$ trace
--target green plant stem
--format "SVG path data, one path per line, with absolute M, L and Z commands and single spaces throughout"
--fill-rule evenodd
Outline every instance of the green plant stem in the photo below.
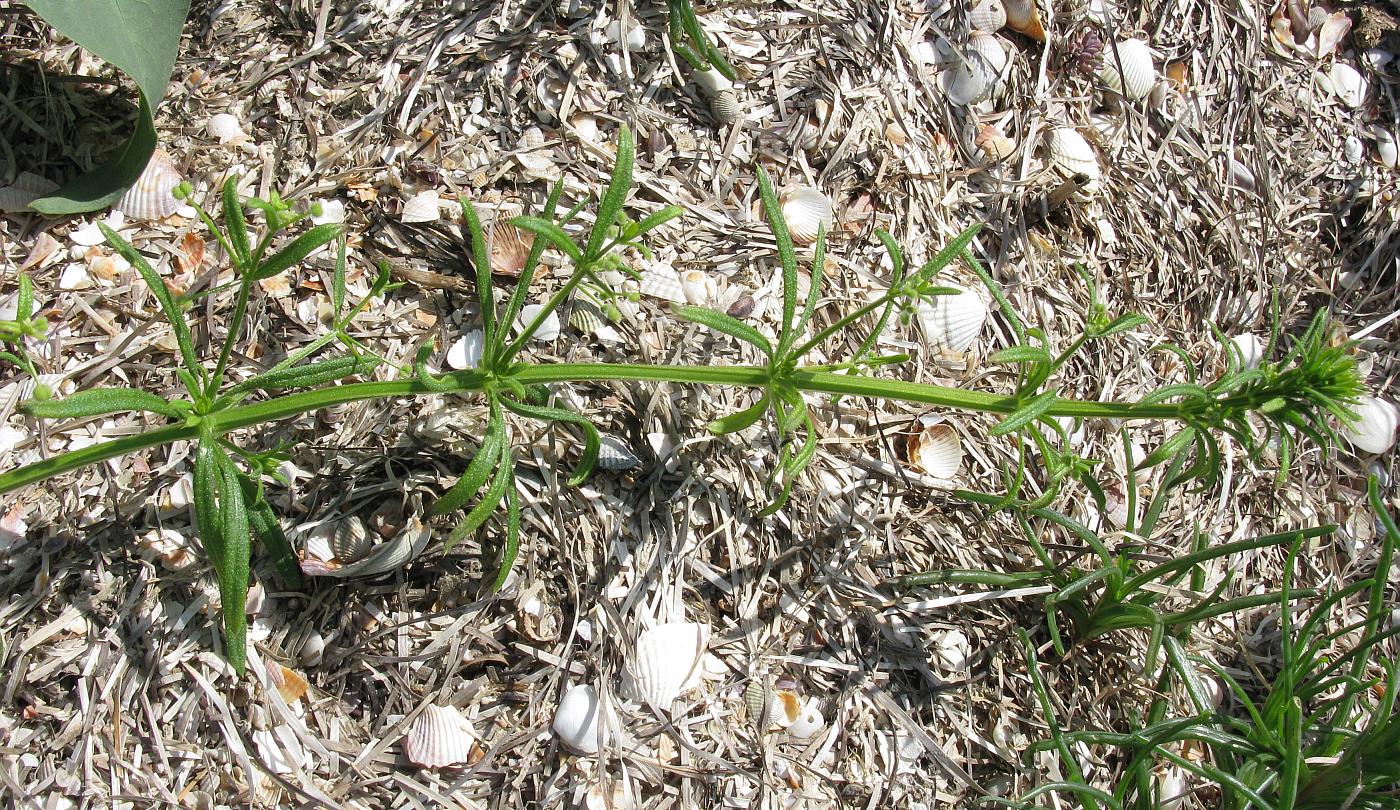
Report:
M 482 390 L 489 378 L 478 372 L 462 371 L 442 375 L 438 380 L 449 388 L 434 391 L 416 379 L 346 384 L 296 393 L 232 408 L 202 418 L 218 434 L 329 407 L 362 400 L 442 393 L 468 393 Z M 765 388 L 772 382 L 768 369 L 756 366 L 711 367 L 674 365 L 567 363 L 524 366 L 510 376 L 523 385 L 599 381 L 641 381 Z M 1006 414 L 1018 408 L 1017 398 L 935 385 L 799 370 L 784 379 L 798 390 L 898 400 L 965 410 Z M 192 419 L 184 424 L 167 426 L 74 451 L 0 474 L 0 495 L 51 476 L 150 447 L 198 436 L 200 419 Z M 1129 419 L 1173 419 L 1182 417 L 1183 408 L 1176 404 L 1141 406 L 1132 403 L 1059 400 L 1047 411 L 1047 415 Z
M 245 275 L 240 285 L 233 315 L 230 321 L 230 328 L 222 346 L 217 364 L 204 393 L 207 400 L 213 400 L 222 384 L 223 377 L 233 346 L 239 335 L 245 316 L 252 285 L 251 279 Z

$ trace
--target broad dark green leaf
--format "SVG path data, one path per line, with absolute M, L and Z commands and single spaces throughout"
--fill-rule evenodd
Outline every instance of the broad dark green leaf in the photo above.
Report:
M 273 277 L 300 262 L 317 249 L 334 240 L 341 232 L 341 225 L 327 223 L 312 228 L 299 236 L 253 270 L 251 276 L 252 280 L 262 280 Z
M 97 388 L 75 393 L 60 400 L 26 401 L 20 409 L 30 415 L 41 418 L 58 419 L 80 418 L 131 411 L 151 412 L 177 419 L 182 418 L 189 413 L 188 403 L 175 403 L 145 391 L 128 388 Z
M 772 357 L 773 349 L 768 339 L 754 328 L 723 312 L 707 308 L 689 305 L 673 304 L 671 308 L 672 313 L 684 320 L 700 324 L 748 343 L 760 349 L 767 356 Z

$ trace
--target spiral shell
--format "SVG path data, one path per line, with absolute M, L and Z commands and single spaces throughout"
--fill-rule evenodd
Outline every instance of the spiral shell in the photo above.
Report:
M 935 347 L 953 354 L 965 353 L 979 335 L 988 315 L 987 303 L 976 292 L 959 287 L 963 291 L 959 294 L 935 296 L 933 302 L 920 301 L 917 308 L 917 317 L 926 338 Z
M 171 192 L 183 181 L 169 154 L 163 149 L 157 148 L 136 183 L 125 192 L 114 207 L 126 215 L 139 220 L 161 220 L 173 214 L 183 205 Z
M 798 244 L 810 244 L 816 241 L 820 227 L 824 227 L 829 233 L 833 223 L 833 210 L 831 200 L 819 190 L 811 187 L 796 187 L 784 192 L 780 201 L 783 217 L 786 222 L 793 241 Z
M 625 671 L 623 682 L 624 689 L 644 705 L 649 705 L 667 711 L 680 694 L 698 684 L 702 674 L 701 659 L 708 645 L 711 630 L 706 624 L 674 622 L 658 625 L 640 636 Z
M 1089 179 L 1083 186 L 1084 192 L 1091 193 L 1097 191 L 1101 172 L 1095 152 L 1086 140 L 1073 128 L 1060 126 L 1053 129 L 1050 133 L 1048 141 L 1049 162 L 1068 178 L 1082 173 Z
M 1393 403 L 1371 396 L 1365 396 L 1360 398 L 1354 410 L 1358 418 L 1356 422 L 1344 427 L 1344 434 L 1356 448 L 1367 453 L 1378 454 L 1388 452 L 1395 445 L 1397 424 L 1400 424 L 1400 414 Z
M 1008 17 L 1007 11 L 1001 0 L 978 0 L 968 12 L 968 26 L 971 31 L 996 32 L 1006 25 Z
M 1009 61 L 1005 49 L 996 37 L 988 33 L 975 31 L 970 34 L 961 59 L 941 76 L 942 87 L 949 101 L 954 105 L 963 106 L 980 103 L 994 95 L 1009 65 Z
M 1157 82 L 1150 49 L 1146 42 L 1138 39 L 1128 39 L 1105 50 L 1102 56 L 1102 65 L 1099 75 L 1102 82 L 1110 89 L 1133 101 L 1145 98 Z
M 428 706 L 411 725 L 403 740 L 403 749 L 409 760 L 424 768 L 441 768 L 466 763 L 471 759 L 475 736 L 469 723 L 456 708 L 449 706 Z
M 919 432 L 908 437 L 907 442 L 909 463 L 918 471 L 933 478 L 947 481 L 955 478 L 963 459 L 963 451 L 958 433 L 951 425 L 940 423 L 930 425 Z

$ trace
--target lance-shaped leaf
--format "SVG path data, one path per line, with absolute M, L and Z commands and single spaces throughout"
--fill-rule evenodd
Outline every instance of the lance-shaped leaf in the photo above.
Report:
M 743 430 L 751 426 L 761 419 L 768 407 L 770 400 L 769 396 L 766 392 L 758 401 L 743 410 L 715 420 L 709 423 L 708 428 L 711 432 L 720 435 L 729 434 Z
M 994 364 L 1051 363 L 1053 359 L 1045 348 L 1036 346 L 1020 345 L 1011 347 L 998 351 L 987 358 L 987 362 Z
M 610 181 L 599 206 L 598 213 L 583 253 L 588 261 L 594 261 L 599 258 L 609 229 L 616 221 L 631 188 L 634 156 L 634 141 L 629 127 L 624 124 L 619 131 L 616 160 Z
M 797 267 L 796 256 L 791 236 L 770 178 L 766 171 L 759 167 L 758 178 L 762 205 L 777 246 L 781 266 L 783 289 L 783 302 L 782 317 L 777 352 L 780 356 L 785 354 L 795 336 L 795 327 L 797 284 Z
M 780 467 L 779 473 L 782 480 L 782 487 L 777 497 L 766 507 L 757 514 L 760 519 L 773 515 L 786 504 L 790 498 L 798 476 L 806 469 L 815 456 L 818 444 L 814 424 L 805 409 L 801 413 L 805 429 L 804 439 L 799 449 L 790 455 Z
M 222 189 L 222 206 L 224 222 L 224 229 L 227 233 L 234 254 L 233 259 L 240 269 L 246 268 L 251 259 L 251 244 L 241 199 L 238 192 L 238 176 L 230 175 L 226 180 Z
M 1175 434 L 1152 452 L 1138 464 L 1135 469 L 1139 470 L 1148 469 L 1164 462 L 1182 452 L 1195 440 L 1197 432 L 1195 428 L 1188 427 Z
M 508 443 L 504 421 L 500 417 L 499 411 L 493 408 L 492 418 L 489 422 L 480 448 L 462 475 L 447 492 L 431 506 L 430 515 L 439 516 L 459 509 L 480 491 L 490 476 Z
M 684 214 L 685 209 L 677 205 L 669 205 L 643 218 L 643 219 L 628 228 L 630 238 L 640 237 L 663 224 Z
M 561 228 L 551 221 L 537 217 L 520 216 L 511 220 L 511 224 L 520 229 L 528 231 L 542 237 L 559 250 L 569 256 L 572 261 L 576 263 L 582 261 L 583 253 Z
M 341 233 L 341 225 L 327 223 L 316 226 L 299 236 L 271 257 L 259 264 L 250 275 L 253 280 L 263 280 L 274 276 L 299 263 L 316 250 L 334 240 Z
M 301 572 L 298 559 L 283 531 L 280 522 L 265 498 L 262 490 L 251 477 L 240 472 L 238 477 L 247 509 L 250 528 L 269 554 L 282 587 L 292 590 L 301 587 Z
M 379 365 L 380 359 L 370 354 L 335 358 L 292 367 L 271 370 L 239 383 L 229 389 L 226 395 L 235 395 L 254 390 L 276 391 L 302 387 L 311 387 L 335 381 L 350 376 L 368 373 Z
M 751 326 L 723 312 L 707 308 L 681 304 L 672 304 L 671 310 L 674 315 L 687 321 L 700 324 L 748 343 L 758 348 L 767 356 L 771 358 L 773 354 L 773 348 L 767 338 Z
M 20 409 L 29 415 L 41 418 L 60 419 L 82 418 L 130 411 L 151 412 L 179 420 L 190 413 L 189 404 L 184 402 L 172 402 L 148 392 L 129 388 L 97 388 L 75 393 L 60 400 L 26 401 Z
M 514 486 L 510 486 L 506 491 L 507 519 L 505 541 L 497 574 L 491 586 L 492 591 L 499 591 L 505 584 L 509 574 L 517 557 L 520 543 L 520 532 L 521 512 L 518 495 Z
M 445 543 L 445 549 L 449 550 L 459 542 L 479 529 L 486 521 L 501 502 L 507 490 L 513 486 L 513 474 L 514 462 L 513 453 L 507 452 L 502 458 L 491 484 L 476 507 L 469 511 L 463 520 L 450 534 Z
M 1056 391 L 1046 391 L 1034 397 L 1028 401 L 1019 409 L 993 427 L 989 432 L 992 436 L 1002 436 L 1016 431 L 1030 424 L 1042 416 L 1056 401 L 1057 395 Z
M 416 354 L 414 364 L 415 378 L 430 391 L 446 393 L 456 390 L 455 386 L 436 377 L 427 368 L 427 360 L 432 352 L 432 345 L 426 344 L 419 348 Z
M 203 436 L 196 447 L 194 483 L 196 518 L 202 541 L 219 584 L 227 652 L 230 662 L 241 675 L 244 670 L 246 659 L 246 617 L 245 612 L 249 562 L 249 528 L 236 469 L 212 436 Z
M 102 222 L 97 222 L 99 229 L 110 246 L 138 271 L 147 285 L 166 319 L 172 327 L 182 359 L 192 378 L 201 380 L 205 374 L 194 356 L 192 339 L 183 313 L 176 303 L 174 297 L 162 278 L 130 243 Z M 199 393 L 191 389 L 192 394 Z
M 478 299 L 478 307 L 482 320 L 483 339 L 486 346 L 496 345 L 496 316 L 494 292 L 492 280 L 489 251 L 486 238 L 474 206 L 463 196 L 459 202 L 471 241 L 471 248 L 476 280 L 476 291 Z
M 1127 313 L 1119 316 L 1099 330 L 1095 331 L 1092 337 L 1099 338 L 1104 338 L 1128 331 L 1150 323 L 1149 319 L 1139 314 L 1133 313 Z
M 565 409 L 527 404 L 504 398 L 503 403 L 506 408 L 519 415 L 546 421 L 559 421 L 577 426 L 584 432 L 585 446 L 581 454 L 580 460 L 568 481 L 568 486 L 578 486 L 590 475 L 596 463 L 600 446 L 600 436 L 596 428 L 583 415 Z

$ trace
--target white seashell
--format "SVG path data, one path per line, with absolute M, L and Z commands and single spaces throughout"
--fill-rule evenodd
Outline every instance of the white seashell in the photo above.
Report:
M 183 475 L 161 493 L 157 500 L 157 511 L 161 517 L 167 517 L 188 507 L 193 502 L 193 483 L 192 474 Z
M 994 96 L 1009 67 L 1009 61 L 1004 48 L 996 37 L 988 33 L 975 31 L 970 34 L 961 59 L 957 59 L 951 68 L 943 72 L 941 79 L 943 90 L 951 103 L 958 106 L 976 104 Z
M 935 633 L 931 644 L 933 661 L 946 671 L 960 672 L 965 668 L 970 656 L 970 646 L 966 636 L 961 630 L 954 629 Z
M 319 631 L 313 628 L 302 645 L 298 656 L 303 666 L 310 667 L 318 666 L 323 660 L 325 648 L 325 639 Z
M 797 716 L 787 728 L 787 734 L 799 739 L 808 739 L 822 730 L 825 726 L 825 719 L 820 711 L 817 700 L 810 697 L 803 701 L 801 708 Z
M 105 238 L 98 226 L 97 222 L 93 221 L 73 230 L 69 235 L 70 240 L 76 245 L 82 247 L 91 247 L 105 243 Z M 102 222 L 113 230 L 120 230 L 125 223 L 125 216 L 120 211 L 114 211 Z M 73 254 L 73 258 L 82 258 L 86 255 L 84 251 L 78 251 Z
M 341 520 L 336 524 L 335 529 L 329 540 L 329 548 L 334 559 L 344 564 L 357 562 L 365 557 L 373 547 L 373 542 L 364 523 L 359 517 L 351 516 Z
M 908 455 L 910 463 L 919 471 L 934 478 L 945 480 L 949 480 L 955 477 L 961 465 L 963 453 L 958 433 L 951 425 L 939 423 L 928 426 L 920 433 L 910 437 Z
M 732 89 L 727 89 L 717 92 L 710 100 L 710 110 L 717 122 L 723 125 L 732 124 L 740 118 L 740 107 L 737 95 Z
M 1376 143 L 1377 156 L 1382 164 L 1391 169 L 1396 168 L 1400 152 L 1397 148 L 1396 138 L 1390 132 L 1378 124 L 1372 124 L 1369 133 Z
M 308 540 L 308 556 L 302 562 L 303 572 L 313 576 L 329 576 L 342 578 L 379 575 L 401 567 L 422 553 L 432 536 L 432 530 L 415 519 L 393 538 L 376 546 L 362 559 L 346 565 L 338 565 L 327 558 L 315 559 L 319 554 L 314 554 Z
M 1084 192 L 1091 193 L 1097 191 L 1101 172 L 1095 152 L 1086 140 L 1074 128 L 1064 127 L 1056 127 L 1050 133 L 1048 140 L 1049 162 L 1068 178 L 1082 173 L 1090 181 L 1083 186 Z
M 996 32 L 1007 24 L 1007 11 L 1001 0 L 978 0 L 968 12 L 968 26 L 971 31 Z
M 1103 52 L 1100 79 L 1112 90 L 1133 101 L 1146 97 L 1157 82 L 1150 49 L 1146 42 L 1138 39 L 1128 39 Z
M 606 36 L 612 42 L 618 45 L 624 50 L 631 52 L 636 52 L 644 49 L 646 42 L 646 35 L 645 30 L 636 19 L 632 19 L 624 35 L 621 20 L 614 20 L 606 27 Z
M 542 342 L 551 342 L 559 337 L 561 330 L 561 322 L 557 310 L 550 312 L 533 335 L 533 339 Z M 541 304 L 529 304 L 522 307 L 516 322 L 516 330 L 522 330 L 530 324 L 545 307 Z
M 796 187 L 784 192 L 780 199 L 782 213 L 793 241 L 798 244 L 810 244 L 816 241 L 819 228 L 824 226 L 829 234 L 833 224 L 833 210 L 831 200 L 819 190 L 811 187 Z
M 1230 339 L 1241 355 L 1243 369 L 1252 369 L 1257 368 L 1262 360 L 1267 347 L 1265 342 L 1257 336 L 1251 333 L 1243 333 L 1231 337 Z
M 552 724 L 552 730 L 562 743 L 575 752 L 586 755 L 597 753 L 600 747 L 607 744 L 609 737 L 608 724 L 601 723 L 603 712 L 596 690 L 592 685 L 580 684 L 572 687 L 564 692 Z
M 171 194 L 183 180 L 168 153 L 163 149 L 157 148 L 137 181 L 121 197 L 114 208 L 138 220 L 159 220 L 173 215 L 183 204 Z
M 1345 63 L 1339 61 L 1333 63 L 1327 75 L 1332 92 L 1345 106 L 1354 109 L 1359 107 L 1364 103 L 1369 87 L 1368 82 L 1356 69 Z
M 681 285 L 686 302 L 693 305 L 702 305 L 711 301 L 717 293 L 717 284 L 711 276 L 703 271 L 697 270 L 691 270 L 681 274 Z
M 1393 403 L 1373 396 L 1362 396 L 1354 409 L 1358 418 L 1356 423 L 1343 427 L 1343 433 L 1357 449 L 1367 453 L 1378 454 L 1387 452 L 1394 446 L 1396 429 L 1400 421 L 1400 414 Z
M 93 280 L 87 270 L 86 266 L 80 263 L 67 265 L 60 275 L 58 285 L 60 290 L 76 291 L 91 288 L 93 284 Z
M 979 126 L 974 139 L 974 145 L 981 153 L 985 161 L 989 163 L 996 163 L 1012 155 L 1015 150 L 1015 141 L 1003 134 L 997 127 L 987 124 Z
M 33 201 L 58 189 L 58 184 L 38 175 L 25 171 L 18 174 L 10 185 L 0 188 L 0 212 L 16 212 L 25 210 Z
M 1189 791 L 1183 771 L 1173 764 L 1168 764 L 1163 769 L 1154 771 L 1154 775 L 1157 789 L 1159 810 L 1177 810 L 1182 804 Z
M 436 190 L 428 190 L 416 194 L 404 204 L 401 220 L 406 223 L 420 223 L 437 221 L 440 217 L 441 205 L 441 198 Z
M 1346 138 L 1344 142 L 1343 152 L 1344 158 L 1348 164 L 1359 164 L 1365 153 L 1365 148 L 1359 137 L 1352 135 Z
M 310 755 L 295 734 L 287 733 L 285 727 L 281 729 L 270 727 L 254 730 L 251 737 L 257 749 L 261 761 L 267 764 L 275 774 L 292 774 L 306 767 L 310 761 Z
M 220 144 L 239 143 L 247 139 L 247 134 L 243 131 L 240 121 L 234 115 L 227 113 L 218 113 L 211 117 L 206 125 L 206 129 L 211 137 L 217 138 Z
M 573 116 L 569 123 L 581 141 L 596 144 L 599 140 L 599 134 L 598 117 L 589 113 L 581 113 Z
M 309 217 L 314 224 L 342 224 L 345 220 L 345 207 L 342 201 L 334 199 L 320 201 L 322 214 Z
M 644 705 L 650 704 L 661 710 L 668 710 L 681 693 L 698 684 L 703 673 L 700 661 L 709 642 L 710 628 L 706 624 L 676 622 L 658 625 L 642 634 L 627 665 L 623 680 L 624 689 Z
M 1003 0 L 1007 18 L 1006 26 L 1030 38 L 1040 42 L 1045 42 L 1046 35 L 1033 0 Z
M 458 370 L 474 369 L 480 361 L 482 355 L 484 336 L 480 330 L 474 330 L 465 334 L 455 342 L 448 350 L 446 361 L 449 367 Z
M 469 723 L 456 708 L 449 706 L 428 706 L 412 723 L 403 740 L 404 753 L 413 763 L 426 768 L 441 768 L 465 763 L 470 759 L 475 736 Z
M 640 276 L 638 290 L 640 294 L 674 303 L 686 303 L 685 290 L 678 275 L 669 261 L 659 261 L 651 264 Z
M 590 786 L 585 795 L 583 803 L 585 810 L 634 810 L 638 805 L 635 797 L 628 789 L 628 785 L 622 781 L 613 782 L 610 789 L 599 783 Z
M 715 68 L 694 72 L 693 79 L 705 96 L 712 99 L 724 91 L 732 91 L 733 83 Z
M 600 468 L 608 470 L 625 470 L 637 467 L 640 463 L 639 459 L 625 442 L 617 436 L 609 434 L 603 434 L 600 438 L 599 450 L 597 464 Z
M 959 287 L 964 291 L 959 294 L 935 296 L 932 303 L 921 300 L 917 308 L 917 316 L 926 339 L 934 346 L 953 354 L 965 352 L 979 336 L 988 314 L 986 302 L 976 292 Z

